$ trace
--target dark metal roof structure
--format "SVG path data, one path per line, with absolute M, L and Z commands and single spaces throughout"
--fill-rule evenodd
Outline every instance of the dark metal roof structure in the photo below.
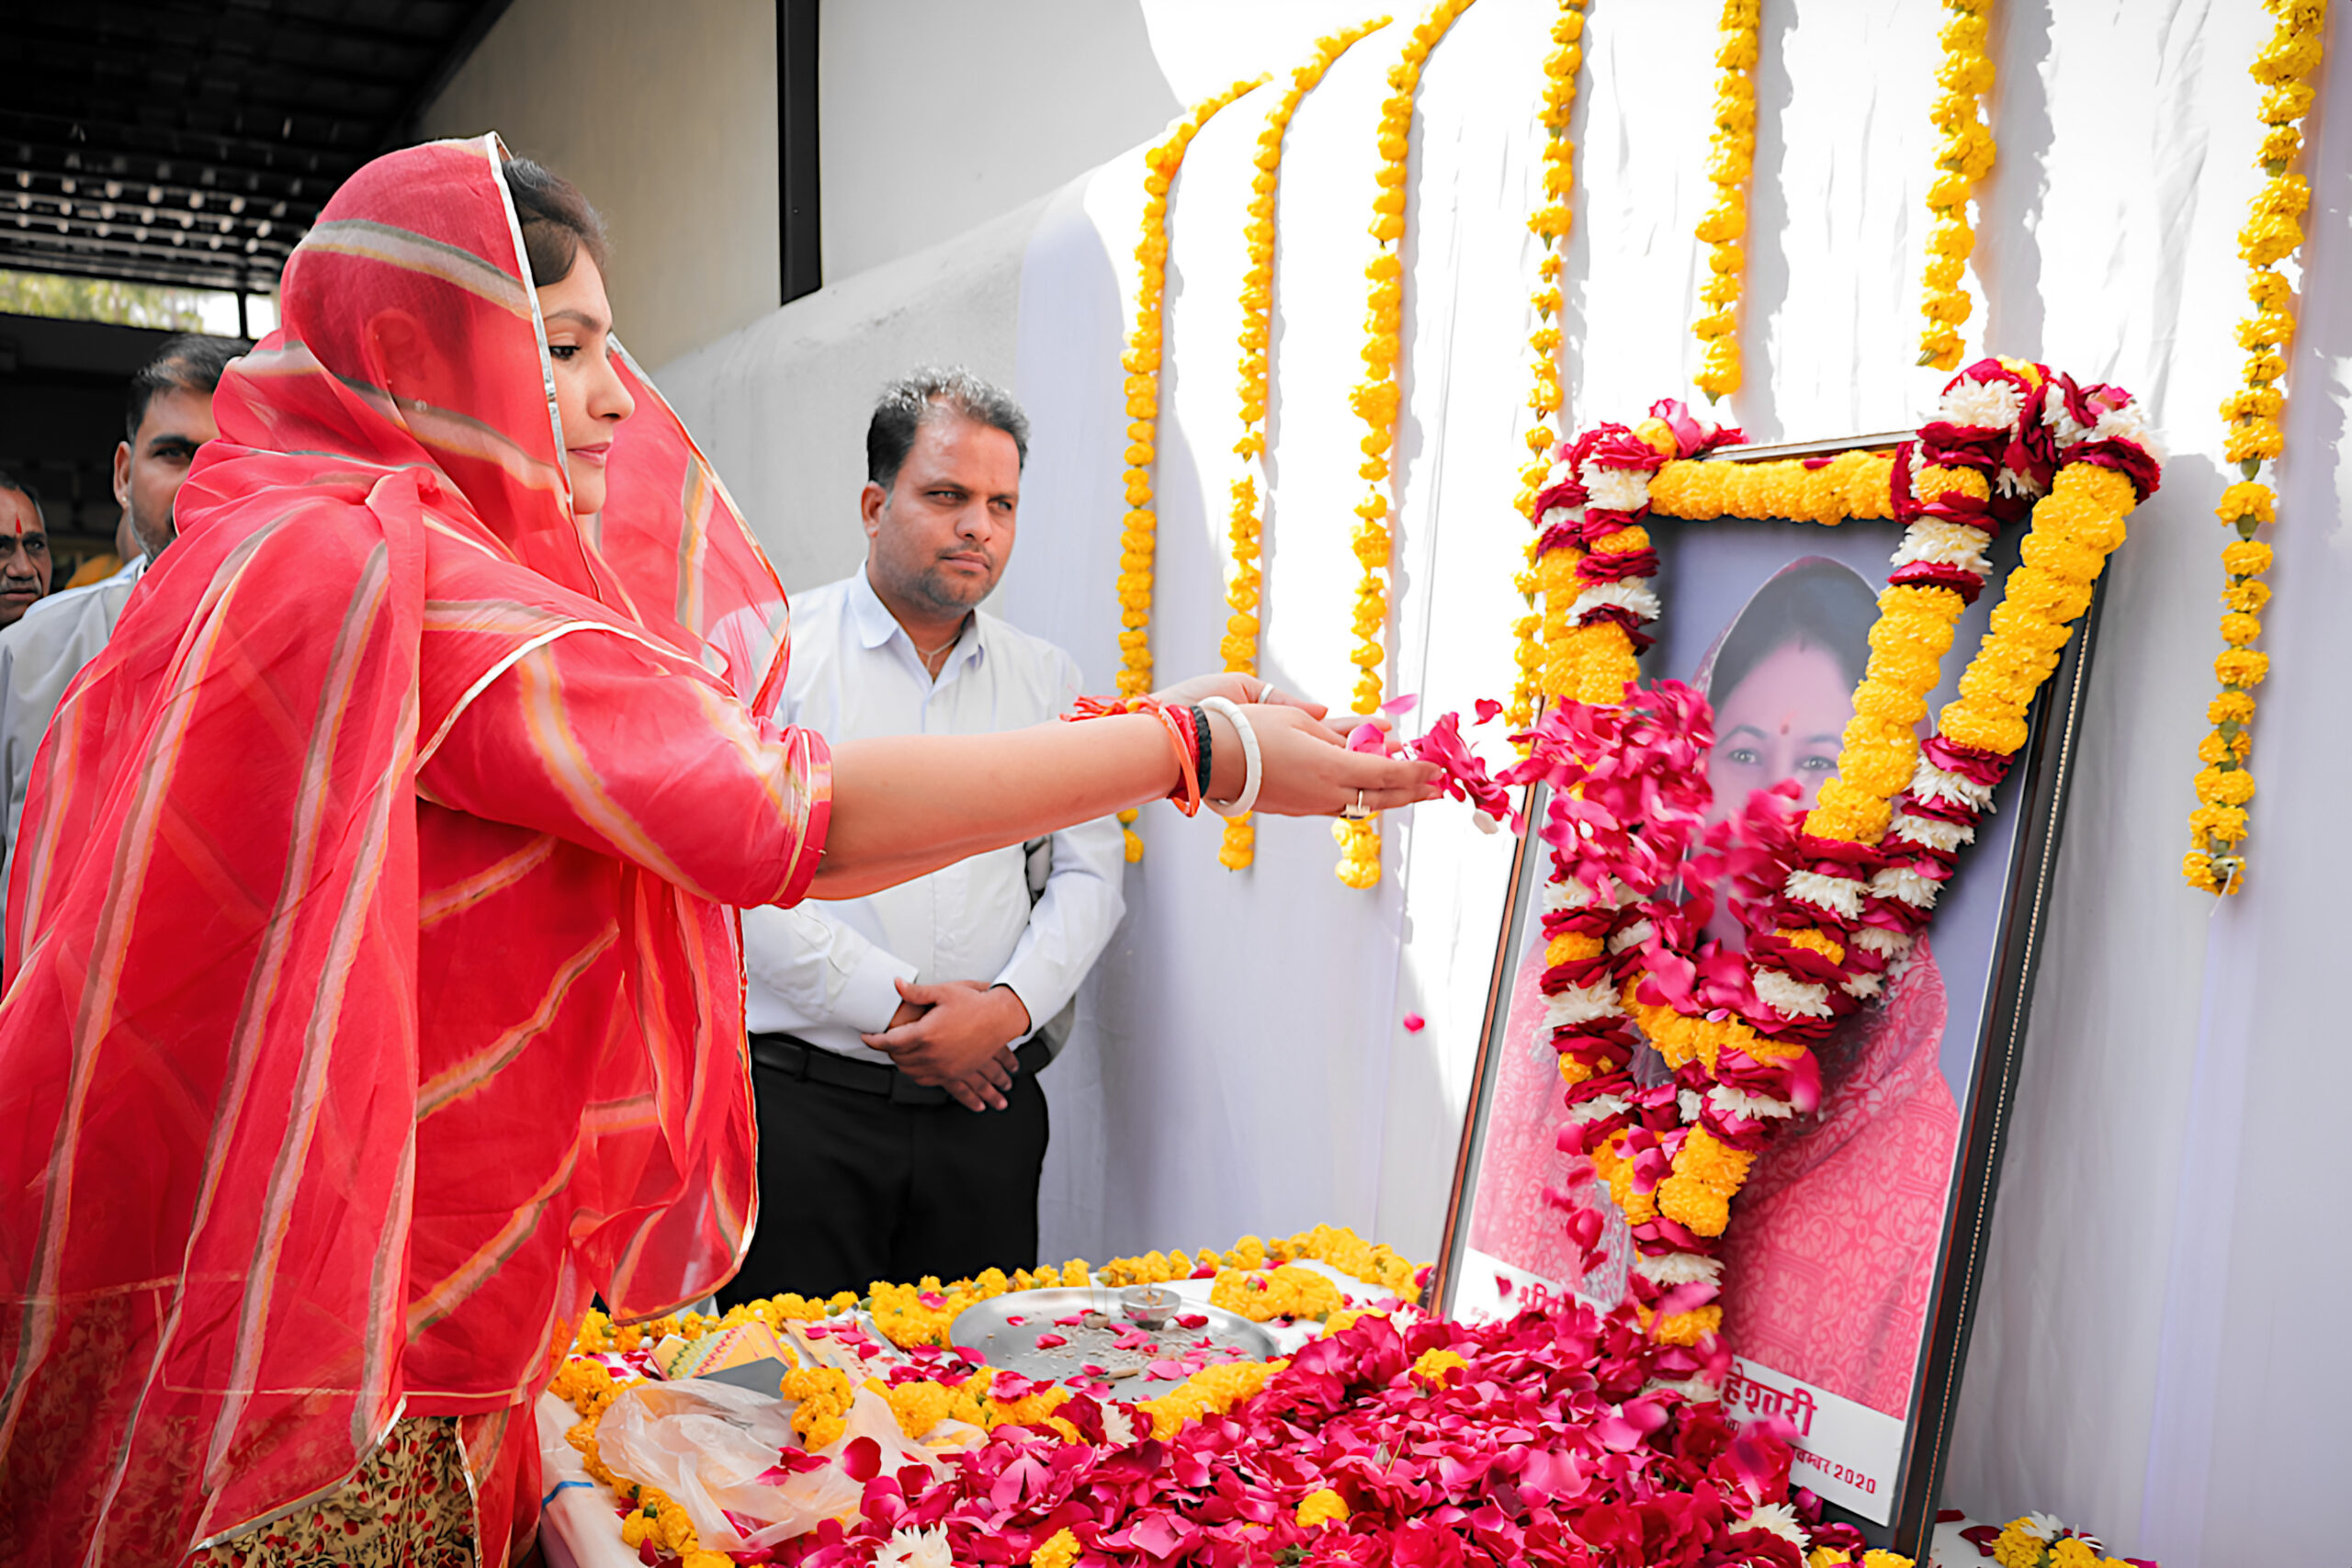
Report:
M 0 266 L 247 292 L 273 292 L 285 258 L 338 185 L 369 157 L 413 138 L 415 122 L 508 4 L 502 0 L 12 0 L 6 6 L 7 92 L 0 96 Z

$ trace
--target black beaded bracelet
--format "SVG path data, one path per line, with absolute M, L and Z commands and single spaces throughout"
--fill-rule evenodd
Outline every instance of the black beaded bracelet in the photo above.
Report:
M 1212 733 L 1208 716 L 1204 707 L 1194 704 L 1190 709 L 1196 738 L 1198 786 L 1202 799 L 1206 800 L 1210 790 L 1212 775 Z

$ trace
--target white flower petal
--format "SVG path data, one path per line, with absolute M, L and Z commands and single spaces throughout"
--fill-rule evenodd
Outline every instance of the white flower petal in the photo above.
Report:
M 1917 798 L 1962 806 L 1981 814 L 1992 809 L 1993 788 L 1960 774 L 1944 771 L 1922 758 L 1916 766 L 1911 790 Z
M 1716 1084 L 1710 1088 L 1708 1098 L 1720 1113 L 1739 1115 L 1754 1119 L 1792 1117 L 1794 1112 L 1794 1106 L 1790 1102 L 1766 1096 L 1753 1095 L 1729 1085 Z
M 1615 989 L 1607 984 L 1582 987 L 1571 986 L 1546 998 L 1544 1026 L 1553 1029 L 1623 1015 Z
M 1649 503 L 1650 476 L 1646 470 L 1611 468 L 1595 464 L 1589 468 L 1583 480 L 1589 495 L 1589 506 L 1610 511 L 1631 513 L 1639 511 Z
M 1888 960 L 1908 953 L 1914 940 L 1909 934 L 1871 927 L 1862 927 L 1853 933 L 1853 944 Z
M 2017 424 L 2024 408 L 2025 395 L 2012 383 L 2006 381 L 1979 381 L 1962 379 L 1941 397 L 1939 412 L 1946 422 L 1961 425 L 1996 429 L 2013 429 Z
M 1890 560 L 1894 569 L 1922 561 L 1957 568 L 1984 578 L 1990 575 L 1992 566 L 1984 552 L 1992 537 L 1987 531 L 1962 523 L 1938 518 L 1924 518 L 1912 524 L 1905 531 L 1899 547 Z
M 1823 1018 L 1834 1016 L 1826 986 L 1802 981 L 1779 970 L 1758 968 L 1753 976 L 1753 986 L 1758 998 L 1785 1017 L 1803 1016 Z
M 875 1560 L 875 1568 L 954 1568 L 946 1528 L 941 1524 L 929 1529 L 902 1529 L 895 1532 Z
M 1808 1549 L 1808 1538 L 1800 1524 L 1792 1506 L 1785 1504 L 1774 1504 L 1757 1506 L 1737 1529 L 1766 1530 L 1793 1544 L 1801 1553 Z
M 1783 886 L 1783 893 L 1791 898 L 1838 913 L 1850 919 L 1860 915 L 1864 893 L 1864 884 L 1852 877 L 1800 870 L 1790 873 Z
M 1601 1120 L 1630 1109 L 1630 1101 L 1617 1094 L 1604 1094 L 1577 1102 L 1568 1107 L 1567 1119 L 1573 1123 L 1583 1123 Z
M 1720 1284 L 1723 1269 L 1721 1259 L 1698 1254 L 1679 1252 L 1657 1255 L 1637 1253 L 1632 1262 L 1633 1271 L 1659 1285 L 1670 1287 L 1694 1283 Z
M 1905 812 L 1897 816 L 1890 826 L 1888 836 L 1890 840 L 1908 843 L 1947 853 L 1952 853 L 1973 840 L 1975 830 L 1973 825 Z
M 1905 867 L 1886 867 L 1879 871 L 1871 879 L 1870 890 L 1874 896 L 1896 899 L 1921 909 L 1930 909 L 1935 906 L 1941 885 Z
M 1624 609 L 1644 622 L 1657 619 L 1661 611 L 1660 602 L 1641 579 L 1628 579 L 1616 581 L 1590 584 L 1581 592 L 1571 608 L 1571 618 L 1580 617 L 1594 609 L 1608 606 Z

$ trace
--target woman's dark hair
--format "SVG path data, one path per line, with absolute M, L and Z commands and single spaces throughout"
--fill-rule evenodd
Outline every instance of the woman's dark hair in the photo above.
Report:
M 560 282 L 569 276 L 580 253 L 583 248 L 601 272 L 606 266 L 606 237 L 603 220 L 578 189 L 568 181 L 528 158 L 508 158 L 503 168 L 520 224 L 534 286 L 541 288 Z
M 1827 651 L 1849 684 L 1860 684 L 1869 656 L 1869 634 L 1879 615 L 1875 595 L 1859 574 L 1840 562 L 1814 556 L 1794 563 L 1769 581 L 1743 609 L 1715 654 L 1707 682 L 1707 699 L 1718 707 L 1757 665 L 1779 649 L 1792 644 Z

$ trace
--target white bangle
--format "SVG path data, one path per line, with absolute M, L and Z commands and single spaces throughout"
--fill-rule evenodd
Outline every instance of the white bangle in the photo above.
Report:
M 1206 801 L 1210 809 L 1222 817 L 1238 818 L 1250 813 L 1257 799 L 1262 779 L 1261 758 L 1258 740 L 1250 721 L 1239 705 L 1226 698 L 1210 695 L 1203 699 L 1200 705 L 1206 710 L 1223 715 L 1236 727 L 1241 742 L 1245 762 L 1245 778 L 1241 791 L 1234 801 L 1228 804 Z

